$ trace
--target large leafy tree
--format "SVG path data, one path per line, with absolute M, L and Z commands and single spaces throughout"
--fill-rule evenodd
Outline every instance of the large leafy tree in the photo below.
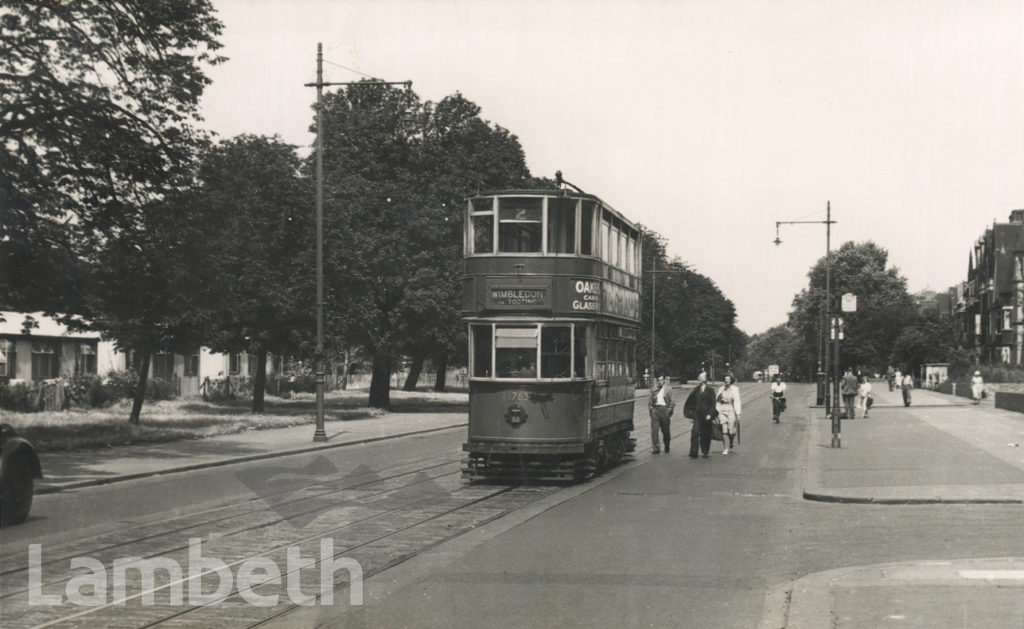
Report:
M 278 139 L 245 135 L 220 142 L 205 154 L 199 172 L 199 185 L 188 203 L 197 216 L 202 216 L 206 282 L 213 290 L 210 298 L 196 310 L 205 313 L 208 345 L 215 350 L 227 352 L 245 351 L 258 357 L 254 382 L 253 412 L 263 412 L 268 351 L 282 355 L 300 346 L 313 326 L 314 289 L 311 269 L 312 244 L 310 213 L 313 197 L 309 181 L 300 177 L 301 162 L 293 147 Z
M 140 228 L 143 213 L 155 207 L 152 202 L 188 177 L 192 154 L 203 138 L 195 129 L 198 101 L 207 82 L 204 68 L 221 60 L 215 56 L 221 27 L 208 0 L 113 2 L 94 0 L 63 2 L 20 0 L 0 3 L 0 173 L 0 241 L 3 275 L 0 281 L 8 307 L 70 311 L 83 286 L 75 262 L 92 258 L 107 238 L 119 238 Z
M 188 312 L 188 293 L 175 292 L 186 285 L 187 255 L 190 243 L 187 218 L 170 199 L 190 184 L 194 154 L 204 144 L 204 134 L 197 129 L 199 99 L 208 80 L 204 70 L 221 60 L 215 56 L 221 25 L 207 0 L 116 2 L 88 1 L 63 3 L 27 0 L 0 4 L 0 172 L 0 245 L 3 274 L 0 283 L 8 307 L 80 314 L 113 337 L 122 350 L 134 350 L 141 376 L 129 420 L 138 422 L 151 352 L 196 340 L 194 315 Z
M 382 408 L 389 406 L 390 378 L 398 355 L 433 356 L 441 363 L 453 352 L 460 329 L 457 312 L 461 252 L 462 198 L 479 187 L 509 187 L 528 176 L 522 151 L 515 136 L 480 119 L 478 107 L 457 94 L 435 105 L 421 103 L 413 91 L 366 82 L 323 97 L 323 114 L 325 267 L 333 271 L 327 275 L 326 319 L 330 336 L 339 347 L 353 342 L 365 347 L 373 365 L 369 405 Z
M 420 165 L 413 171 L 413 188 L 421 197 L 423 211 L 411 217 L 417 222 L 408 228 L 422 246 L 413 251 L 409 281 L 401 307 L 406 345 L 404 349 L 413 362 L 406 388 L 414 386 L 418 368 L 424 358 L 432 358 L 437 372 L 436 388 L 443 389 L 445 368 L 465 346 L 465 329 L 458 310 L 461 299 L 463 209 L 466 196 L 476 190 L 520 186 L 529 178 L 523 152 L 516 138 L 503 128 L 489 124 L 481 118 L 479 107 L 458 93 L 436 103 L 426 102 L 422 109 L 422 136 L 416 147 L 416 159 Z
M 889 361 L 891 349 L 903 328 L 914 321 L 917 315 L 913 300 L 906 289 L 906 282 L 895 267 L 887 267 L 888 251 L 871 242 L 860 243 L 846 242 L 832 254 L 831 271 L 832 314 L 843 319 L 844 338 L 840 346 L 840 365 L 882 370 Z M 821 344 L 826 326 L 823 317 L 826 261 L 823 257 L 809 270 L 809 286 L 795 296 L 788 326 L 798 335 L 801 357 L 793 367 L 810 376 L 817 366 Z M 846 293 L 857 295 L 857 311 L 840 313 L 840 296 Z

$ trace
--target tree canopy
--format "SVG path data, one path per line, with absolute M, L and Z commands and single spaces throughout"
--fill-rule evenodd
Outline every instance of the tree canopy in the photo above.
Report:
M 713 361 L 720 371 L 730 358 L 734 364 L 742 358 L 746 345 L 746 337 L 736 326 L 735 305 L 727 299 L 711 279 L 694 270 L 680 260 L 668 260 L 665 252 L 664 239 L 650 230 L 643 230 L 643 311 L 638 343 L 638 365 L 645 365 L 656 374 L 661 372 L 689 378 L 695 377 L 704 365 L 711 366 Z M 655 348 L 652 361 L 652 341 Z
M 906 282 L 895 267 L 887 267 L 888 251 L 871 242 L 857 243 L 845 243 L 832 253 L 831 272 L 832 315 L 843 318 L 844 338 L 840 346 L 840 365 L 882 370 L 893 358 L 892 349 L 901 330 L 917 316 L 916 307 L 906 288 Z M 789 318 L 789 326 L 797 336 L 800 348 L 792 368 L 810 378 L 816 371 L 827 329 L 824 319 L 826 259 L 822 258 L 809 270 L 809 286 L 795 296 Z M 840 296 L 849 292 L 857 296 L 857 312 L 840 312 Z
M 221 59 L 215 55 L 222 27 L 207 0 L 112 2 L 57 2 L 27 0 L 0 4 L 0 172 L 0 240 L 3 274 L 0 280 L 8 307 L 45 304 L 53 310 L 68 311 L 68 296 L 80 295 L 74 261 L 97 252 L 96 244 L 121 231 L 137 229 L 141 214 L 169 189 L 187 183 L 195 149 L 204 136 L 197 128 L 199 99 L 208 81 L 204 70 Z
M 338 347 L 354 343 L 365 347 L 373 360 L 370 406 L 388 407 L 389 383 L 395 359 L 405 352 L 445 356 L 454 351 L 454 336 L 462 333 L 455 310 L 460 289 L 463 198 L 470 190 L 519 186 L 530 177 L 516 136 L 479 118 L 479 107 L 457 94 L 436 104 L 422 103 L 413 91 L 366 82 L 323 96 L 323 129 L 325 268 L 329 268 L 325 313 L 327 331 Z

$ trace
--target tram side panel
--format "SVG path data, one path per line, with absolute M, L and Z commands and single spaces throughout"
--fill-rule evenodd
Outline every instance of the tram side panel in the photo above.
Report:
M 592 413 L 591 418 L 591 435 L 598 437 L 623 430 L 633 430 L 635 388 L 629 376 L 614 376 L 607 379 L 606 384 L 595 387 Z

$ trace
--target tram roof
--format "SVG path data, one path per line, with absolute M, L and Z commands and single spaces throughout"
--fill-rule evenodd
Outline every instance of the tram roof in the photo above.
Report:
M 639 229 L 638 225 L 633 221 L 627 218 L 620 212 L 596 195 L 582 192 L 570 192 L 563 190 L 539 189 L 507 189 L 505 190 L 491 190 L 481 191 L 468 197 L 469 199 L 493 196 L 556 196 L 577 198 L 593 200 L 600 204 L 603 208 L 609 210 L 632 228 Z

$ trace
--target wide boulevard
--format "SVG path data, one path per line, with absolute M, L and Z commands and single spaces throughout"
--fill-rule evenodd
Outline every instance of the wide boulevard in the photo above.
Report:
M 637 454 L 600 477 L 577 485 L 467 483 L 460 474 L 464 428 L 151 477 L 37 496 L 30 522 L 4 531 L 0 540 L 0 622 L 3 626 L 120 627 L 298 626 L 377 627 L 784 627 L 785 584 L 813 575 L 850 567 L 960 559 L 1024 557 L 1021 504 L 977 501 L 957 504 L 847 504 L 804 499 L 809 440 L 824 411 L 806 406 L 813 394 L 807 385 L 790 385 L 790 408 L 779 425 L 771 423 L 766 385 L 742 384 L 744 396 L 741 443 L 727 456 L 715 442 L 709 459 L 689 459 L 689 422 L 680 415 L 687 387 L 678 387 L 672 453 L 650 454 L 646 400 L 638 401 L 635 415 Z M 934 408 L 898 406 L 895 396 L 858 421 L 908 424 Z M 893 614 L 884 625 L 822 619 L 822 626 L 916 626 Z M 991 605 L 1010 605 L 1009 617 L 1021 625 L 1022 604 L 991 599 Z M 965 421 L 987 410 L 957 406 Z M 893 475 L 907 471 L 912 463 L 892 459 Z M 953 618 L 949 627 L 975 627 L 970 618 Z M 870 600 L 858 607 L 869 618 Z M 869 442 L 843 445 L 868 449 Z

